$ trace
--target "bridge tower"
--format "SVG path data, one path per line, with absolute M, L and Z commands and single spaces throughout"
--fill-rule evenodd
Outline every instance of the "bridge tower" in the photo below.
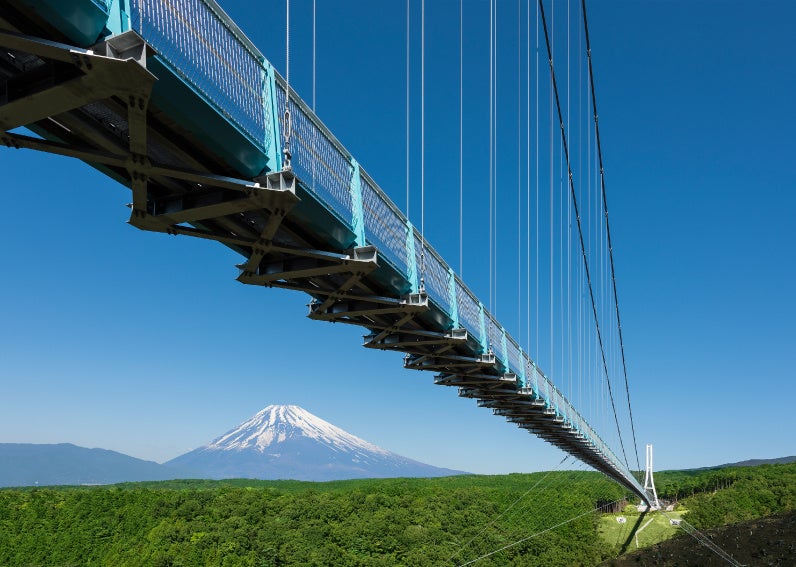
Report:
M 651 503 L 653 508 L 660 508 L 656 490 L 654 483 L 653 472 L 653 448 L 652 444 L 646 444 L 646 470 L 643 488 L 654 497 Z

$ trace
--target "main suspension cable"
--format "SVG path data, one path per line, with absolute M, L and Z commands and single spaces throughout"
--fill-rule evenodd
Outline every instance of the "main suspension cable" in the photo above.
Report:
M 611 236 L 605 187 L 605 179 L 600 137 L 592 61 L 585 0 L 581 0 L 586 46 L 595 132 L 598 157 L 603 208 L 609 255 L 611 276 L 613 290 L 615 311 L 617 321 L 618 333 L 627 400 L 633 438 L 637 467 L 640 471 L 640 464 L 630 397 L 625 354 L 624 350 L 623 337 L 618 300 Z
M 571 168 L 565 128 L 557 86 L 549 35 L 543 4 L 543 0 L 539 0 L 539 5 L 547 49 L 552 83 L 558 115 L 564 153 L 566 161 L 570 191 L 579 234 L 581 249 L 591 301 L 592 309 L 596 327 L 597 336 L 601 351 L 603 368 L 605 375 L 618 435 L 626 467 L 630 469 L 627 459 L 616 410 L 607 364 L 604 345 L 600 328 L 594 294 L 583 235 L 581 220 L 578 209 L 573 177 Z

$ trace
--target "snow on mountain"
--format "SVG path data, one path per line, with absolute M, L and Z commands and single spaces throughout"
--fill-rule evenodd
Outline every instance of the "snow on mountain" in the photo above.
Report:
M 222 450 L 239 450 L 251 448 L 264 452 L 268 447 L 299 437 L 306 437 L 328 445 L 336 450 L 345 451 L 362 451 L 386 455 L 390 453 L 349 433 L 294 405 L 270 405 L 234 429 L 212 441 L 207 447 Z
M 430 466 L 392 453 L 347 432 L 295 405 L 270 405 L 235 428 L 201 447 L 167 462 L 167 466 L 187 467 L 203 473 L 210 478 L 235 478 L 288 479 L 322 481 L 355 478 L 382 477 L 425 477 L 455 475 L 462 472 Z

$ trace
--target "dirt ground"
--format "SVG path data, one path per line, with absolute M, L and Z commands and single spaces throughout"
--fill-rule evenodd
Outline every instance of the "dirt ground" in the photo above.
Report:
M 704 532 L 717 545 L 742 565 L 755 566 L 796 567 L 796 511 L 784 515 L 773 516 L 722 527 Z M 680 536 L 649 548 L 628 554 L 620 558 L 603 563 L 603 567 L 642 567 L 646 566 L 669 567 L 693 566 L 724 567 L 729 563 L 685 533 Z

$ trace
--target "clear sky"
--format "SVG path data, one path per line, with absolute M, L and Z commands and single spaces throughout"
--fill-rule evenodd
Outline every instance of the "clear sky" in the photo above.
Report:
M 236 282 L 238 255 L 217 244 L 142 232 L 126 224 L 130 191 L 78 161 L 4 148 L 0 150 L 4 211 L 0 232 L 0 442 L 69 443 L 110 449 L 161 462 L 205 443 L 271 403 L 293 403 L 381 447 L 431 464 L 480 473 L 503 473 L 554 468 L 560 453 L 447 388 L 435 387 L 431 375 L 403 370 L 400 355 L 362 349 L 360 329 L 309 321 L 305 316 L 307 297 L 297 293 L 244 286 Z M 796 454 L 793 431 L 796 390 L 796 237 L 792 216 L 796 201 L 794 154 L 796 62 L 792 55 L 793 2 L 589 1 L 589 17 L 608 197 L 630 386 L 640 455 L 653 442 L 658 469 L 695 467 Z M 317 2 L 317 113 L 396 203 L 405 210 L 405 2 Z M 459 96 L 458 1 L 434 1 L 426 6 L 426 233 L 436 248 L 458 270 Z M 516 74 L 518 46 L 524 50 L 527 35 L 516 28 L 526 15 L 525 3 L 498 2 L 497 123 L 499 210 L 497 313 L 525 344 L 536 345 L 535 315 L 529 342 L 521 294 L 517 302 L 516 233 L 517 138 L 520 134 L 520 180 L 525 177 L 525 91 Z M 465 279 L 486 304 L 489 297 L 486 200 L 488 180 L 489 3 L 468 1 L 464 5 L 464 95 Z M 260 3 L 227 0 L 220 3 L 281 73 L 285 71 L 284 2 Z M 312 100 L 311 0 L 292 0 L 291 83 L 307 102 Z M 412 180 L 420 174 L 420 2 L 412 2 Z M 558 86 L 570 90 L 569 134 L 588 125 L 582 82 L 575 78 Z M 556 67 L 566 69 L 566 2 L 556 2 Z M 578 2 L 571 3 L 570 76 L 579 68 Z M 540 144 L 549 146 L 549 105 L 541 94 Z M 535 92 L 535 5 L 531 3 L 531 98 Z M 420 195 L 414 182 L 409 216 L 419 226 Z M 548 89 L 544 43 L 540 43 L 540 90 Z M 545 336 L 536 360 L 550 369 Z

